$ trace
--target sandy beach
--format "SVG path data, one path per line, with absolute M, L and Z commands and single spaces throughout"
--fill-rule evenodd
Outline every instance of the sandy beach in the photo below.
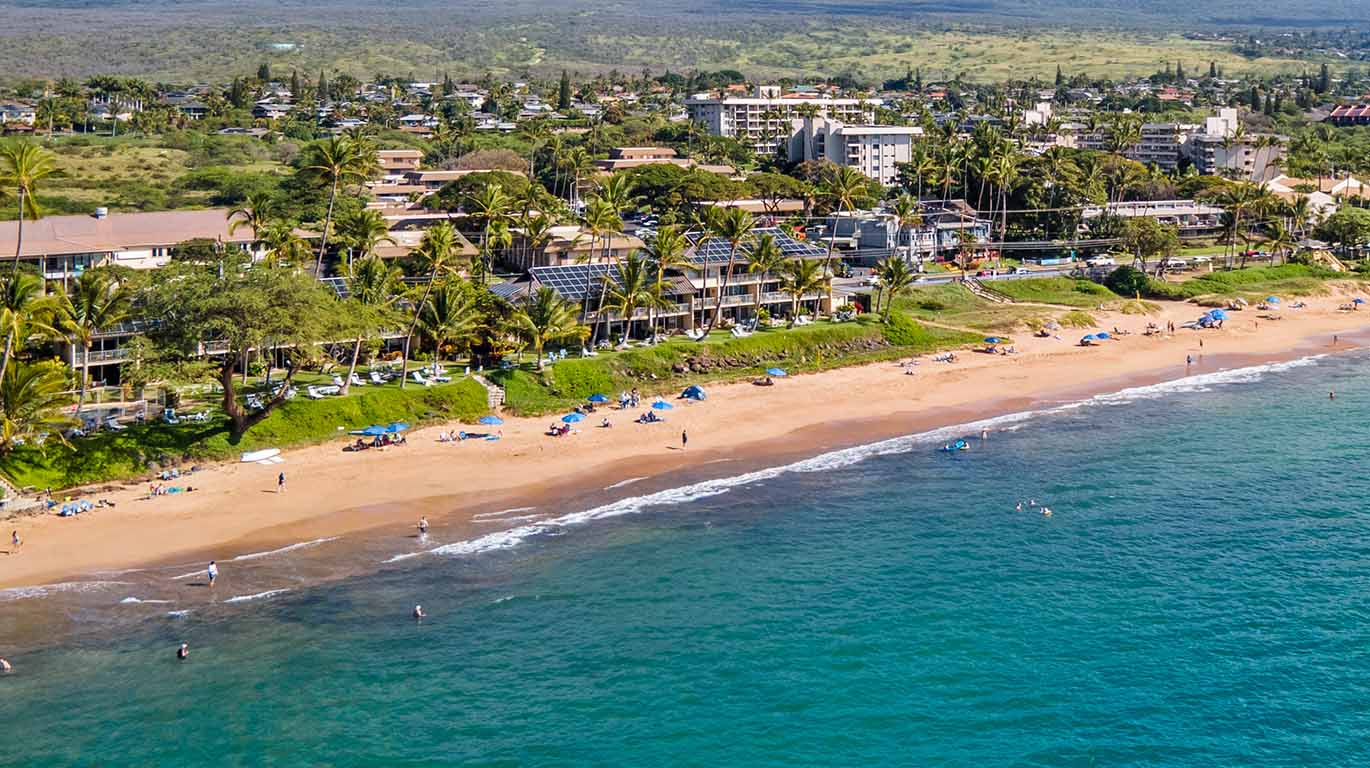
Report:
M 1165 303 L 1161 314 L 1148 317 L 1096 312 L 1101 328 L 1129 331 L 1130 335 L 1086 349 L 1074 344 L 1087 331 L 1063 330 L 1059 339 L 1014 334 L 1015 356 L 960 352 L 954 364 L 921 358 L 910 376 L 898 363 L 875 364 L 786 378 L 767 388 L 741 383 L 709 387 L 706 403 L 676 402 L 663 424 L 632 424 L 636 412 L 600 411 L 579 424 L 579 432 L 559 439 L 543 435 L 553 418 L 507 419 L 498 442 L 438 443 L 437 436 L 455 424 L 413 431 L 406 446 L 355 453 L 342 452 L 343 441 L 286 452 L 280 465 L 231 464 L 212 467 L 177 482 L 195 487 L 194 493 L 146 499 L 146 483 L 87 498 L 108 498 L 118 505 L 67 518 L 46 515 L 12 520 L 24 540 L 22 550 L 0 557 L 0 587 L 35 585 L 77 578 L 88 573 L 182 560 L 208 559 L 330 536 L 350 536 L 414 523 L 422 513 L 451 537 L 472 526 L 470 516 L 535 500 L 550 505 L 627 480 L 681 471 L 708 472 L 712 462 L 734 459 L 754 464 L 787 455 L 802 455 L 1030 407 L 1215 370 L 1354 348 L 1361 340 L 1351 337 L 1370 324 L 1370 313 L 1336 311 L 1344 296 L 1310 298 L 1307 309 L 1283 312 L 1281 321 L 1262 320 L 1254 309 L 1232 314 L 1224 329 L 1142 337 L 1147 322 L 1189 322 L 1203 312 L 1191 304 Z M 276 492 L 277 472 L 287 474 L 287 492 Z M 689 449 L 681 450 L 681 430 L 689 430 Z M 604 414 L 614 423 L 611 429 L 597 427 Z M 714 474 L 729 474 L 733 465 L 722 463 Z

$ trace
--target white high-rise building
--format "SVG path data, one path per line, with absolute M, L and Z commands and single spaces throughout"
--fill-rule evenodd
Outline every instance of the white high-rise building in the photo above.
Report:
M 922 127 L 867 125 L 849 125 L 833 119 L 805 118 L 794 120 L 795 131 L 789 140 L 789 157 L 793 160 L 826 160 L 839 165 L 852 167 L 887 186 L 894 184 L 897 179 L 898 165 L 912 161 L 913 146 L 923 135 Z
M 751 97 L 715 97 L 703 94 L 697 94 L 685 100 L 690 118 L 712 135 L 735 138 L 761 154 L 774 154 L 793 132 L 793 121 L 812 108 L 819 117 L 830 118 L 850 123 L 874 123 L 875 109 L 881 102 L 876 99 L 809 97 L 782 97 L 778 86 L 758 86 Z

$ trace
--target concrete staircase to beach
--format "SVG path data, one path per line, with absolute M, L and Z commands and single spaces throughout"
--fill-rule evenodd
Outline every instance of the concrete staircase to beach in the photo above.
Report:
M 488 407 L 492 410 L 497 410 L 502 406 L 505 400 L 505 392 L 503 388 L 494 384 L 482 376 L 474 374 L 473 378 L 485 388 L 487 392 L 487 401 Z
M 968 276 L 963 279 L 964 284 L 968 290 L 978 297 L 990 302 L 1003 304 L 1014 303 L 1013 299 L 988 287 L 975 277 Z

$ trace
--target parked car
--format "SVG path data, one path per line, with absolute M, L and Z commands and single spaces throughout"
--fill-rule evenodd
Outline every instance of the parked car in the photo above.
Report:
M 1026 275 L 1031 274 L 1031 270 L 1021 266 L 1013 268 L 1012 274 L 1017 275 Z
M 1098 256 L 1088 259 L 1086 263 L 1091 267 L 1109 267 L 1116 266 L 1116 262 L 1114 258 L 1109 256 Z

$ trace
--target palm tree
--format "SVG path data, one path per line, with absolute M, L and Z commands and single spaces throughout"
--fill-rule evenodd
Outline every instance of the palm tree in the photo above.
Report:
M 1286 262 L 1288 259 L 1288 253 L 1295 249 L 1296 239 L 1293 232 L 1280 221 L 1276 219 L 1267 222 L 1265 244 L 1271 250 L 1273 263 L 1273 259 L 1283 256 Z
M 587 253 L 577 256 L 577 262 L 593 264 L 597 258 L 596 241 L 602 238 L 605 242 L 605 254 L 611 253 L 612 236 L 623 229 L 623 221 L 611 205 L 598 198 L 591 198 L 584 214 L 581 225 L 584 230 L 590 234 L 590 247 Z M 591 292 L 594 272 L 593 268 L 587 268 L 584 303 L 582 322 L 588 322 L 589 299 Z
M 747 269 L 749 273 L 760 275 L 763 282 L 766 275 L 776 275 L 785 262 L 785 258 L 782 251 L 776 242 L 774 236 L 766 233 L 758 237 L 755 244 L 749 251 Z M 755 315 L 759 316 L 762 302 L 761 285 L 758 283 L 754 308 Z
M 329 185 L 329 195 L 315 272 L 322 274 L 322 261 L 326 253 L 328 237 L 339 187 L 353 180 L 359 181 L 365 179 L 373 170 L 376 163 L 374 150 L 368 151 L 368 145 L 347 138 L 334 136 L 311 145 L 310 155 L 302 170 L 325 179 Z
M 723 303 L 736 262 L 738 251 L 745 244 L 753 240 L 754 217 L 744 209 L 736 207 L 711 208 L 708 224 L 712 237 L 728 241 L 730 249 L 726 270 L 721 272 L 712 321 L 706 326 L 706 333 L 721 323 Z
M 787 261 L 780 276 L 780 286 L 782 291 L 791 296 L 791 311 L 789 324 L 792 328 L 799 313 L 800 303 L 804 295 L 820 290 L 827 278 L 827 273 L 818 259 L 797 259 Z
M 41 210 L 33 196 L 41 181 L 56 172 L 55 157 L 52 153 L 30 142 L 17 140 L 0 144 L 0 187 L 14 189 L 18 202 L 18 216 L 15 260 L 10 274 L 16 274 L 22 253 L 24 223 L 26 219 L 36 220 L 42 216 Z
M 913 284 L 915 277 L 907 262 L 902 260 L 890 257 L 883 260 L 877 264 L 875 271 L 881 282 L 881 291 L 884 296 L 884 309 L 882 318 L 885 322 L 889 321 L 894 297 L 908 287 Z
M 5 341 L 3 355 L 0 359 L 0 382 L 4 377 L 19 347 L 32 331 L 38 331 L 47 335 L 58 335 L 51 322 L 59 307 L 52 297 L 43 296 L 43 281 L 40 276 L 27 272 L 19 272 L 0 279 L 0 332 L 4 333 Z
M 691 267 L 692 263 L 686 256 L 689 246 L 688 238 L 675 226 L 667 225 L 659 228 L 655 236 L 647 245 L 646 254 L 655 270 L 655 277 L 653 288 L 656 298 L 653 309 L 665 307 L 665 273 L 669 270 L 683 270 Z M 655 330 L 655 324 L 649 316 L 649 322 Z
M 483 257 L 489 260 L 481 271 L 483 275 L 488 273 L 493 267 L 490 245 L 491 229 L 501 223 L 506 223 L 512 210 L 513 201 L 498 184 L 485 184 L 479 192 L 466 198 L 463 206 L 474 221 L 482 227 L 480 250 Z
M 537 370 L 543 369 L 543 352 L 546 342 L 573 338 L 583 340 L 589 333 L 589 329 L 577 320 L 574 304 L 563 299 L 549 286 L 542 286 L 528 297 L 512 314 L 511 323 L 515 331 L 532 345 L 537 358 Z
M 431 300 L 422 309 L 419 326 L 425 335 L 435 343 L 435 361 L 439 358 L 443 347 L 447 341 L 468 339 L 483 322 L 483 316 L 474 290 L 461 280 L 446 279 L 432 292 Z
M 626 173 L 616 173 L 605 179 L 599 186 L 596 196 L 610 206 L 620 216 L 638 205 L 640 198 L 633 193 L 633 182 Z
M 131 295 L 126 286 L 103 270 L 87 270 L 77 280 L 72 294 L 59 293 L 58 326 L 74 348 L 79 348 L 82 356 L 81 381 L 76 413 L 81 412 L 88 389 L 90 348 L 96 334 L 123 321 L 129 315 Z
M 77 425 L 78 421 L 64 412 L 70 401 L 65 373 L 60 365 L 52 362 L 40 363 L 20 363 L 8 369 L 0 382 L 0 454 L 8 454 L 19 443 L 46 433 L 60 435 L 67 428 Z
M 427 274 L 427 279 L 421 298 L 415 305 L 412 320 L 405 336 L 402 357 L 402 369 L 401 388 L 405 387 L 408 376 L 409 351 L 412 339 L 420 320 L 420 315 L 430 296 L 439 275 L 454 272 L 454 262 L 457 252 L 457 232 L 448 222 L 442 222 L 427 230 L 419 246 L 413 253 Z
M 1001 219 L 999 240 L 1001 244 L 1006 240 L 1008 193 L 1009 187 L 1018 179 L 1018 169 L 1021 159 L 1012 149 L 1007 149 L 995 157 L 992 167 L 994 181 L 999 190 Z
M 348 254 L 346 266 L 350 267 L 354 258 L 363 258 L 373 253 L 378 246 L 383 243 L 396 244 L 389 234 L 389 225 L 380 211 L 372 209 L 362 209 L 340 219 L 338 229 L 338 240 L 346 245 Z
M 241 226 L 248 226 L 252 231 L 255 245 L 262 240 L 263 235 L 279 216 L 279 205 L 270 196 L 260 192 L 255 192 L 248 195 L 243 204 L 228 213 L 229 234 L 234 234 Z
M 273 266 L 289 266 L 297 268 L 305 262 L 309 254 L 309 245 L 300 237 L 291 221 L 278 221 L 269 225 L 261 238 Z
M 1110 152 L 1120 155 L 1124 154 L 1141 142 L 1142 125 L 1140 119 L 1135 117 L 1121 117 L 1115 120 L 1109 130 L 1107 144 Z
M 652 278 L 652 265 L 638 253 L 631 253 L 618 264 L 618 281 L 612 280 L 606 275 L 603 279 L 610 284 L 605 301 L 601 308 L 601 315 L 606 308 L 616 312 L 624 319 L 623 334 L 620 343 L 626 343 L 630 334 L 634 315 L 639 308 L 651 308 L 659 299 L 654 290 Z
M 358 364 L 362 343 L 375 325 L 388 319 L 389 310 L 399 298 L 398 287 L 401 283 L 402 271 L 368 251 L 349 263 L 346 281 L 349 299 L 355 306 L 352 319 L 357 323 L 359 329 L 350 358 L 348 373 L 342 388 L 342 395 L 348 394 Z
M 835 242 L 838 218 L 842 213 L 852 211 L 856 206 L 856 202 L 864 197 L 868 192 L 870 180 L 859 171 L 849 166 L 836 166 L 825 176 L 820 185 L 820 193 L 834 209 L 836 215 L 829 236 L 828 250 L 824 265 L 825 273 L 832 273 L 832 263 L 835 253 Z
M 907 194 L 903 194 L 896 198 L 891 208 L 901 233 L 921 227 L 923 222 L 918 201 Z M 913 254 L 913 236 L 910 234 L 910 254 Z

